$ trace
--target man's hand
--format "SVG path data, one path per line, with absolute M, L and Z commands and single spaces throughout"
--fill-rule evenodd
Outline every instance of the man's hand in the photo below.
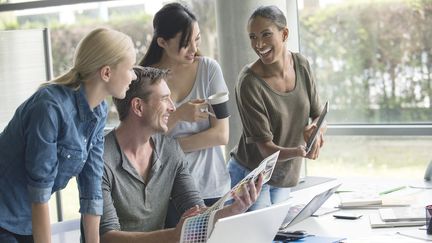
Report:
M 176 226 L 175 231 L 176 239 L 180 239 L 181 235 L 181 232 L 184 222 L 187 218 L 195 216 L 205 211 L 207 207 L 196 205 L 195 206 L 189 209 L 183 213 L 179 222 Z
M 234 200 L 233 204 L 227 207 L 229 210 L 231 215 L 233 215 L 245 212 L 257 199 L 261 190 L 263 182 L 263 176 L 261 173 L 256 181 L 251 180 L 247 183 L 242 185 L 236 192 L 232 192 L 232 196 Z

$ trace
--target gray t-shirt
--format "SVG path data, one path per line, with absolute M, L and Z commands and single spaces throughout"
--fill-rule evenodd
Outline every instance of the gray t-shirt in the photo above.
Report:
M 296 147 L 304 143 L 303 133 L 304 129 L 308 122 L 309 118 L 315 118 L 319 116 L 320 108 L 320 103 L 314 78 L 312 74 L 310 66 L 306 58 L 297 53 L 293 53 L 294 68 L 296 76 L 294 90 L 284 93 L 274 90 L 262 78 L 257 75 L 247 66 L 239 73 L 239 80 L 236 87 L 236 96 L 237 104 L 243 127 L 243 131 L 238 146 L 233 150 L 232 154 L 236 160 L 247 168 L 251 170 L 255 169 L 264 158 L 261 154 L 256 143 L 258 142 L 273 141 L 276 145 L 284 147 Z M 281 187 L 291 187 L 298 183 L 301 165 L 301 158 L 291 160 L 277 163 L 269 183 L 271 185 Z
M 152 164 L 146 183 L 131 164 L 119 146 L 113 130 L 105 138 L 105 143 L 104 158 L 105 162 L 102 186 L 104 204 L 100 227 L 100 234 L 102 235 L 108 231 L 113 230 L 144 232 L 163 229 L 167 211 L 170 195 L 181 213 L 196 205 L 204 205 L 187 168 L 183 152 L 176 140 L 159 134 L 151 137 L 154 144 L 154 152 L 152 158 Z
M 186 158 L 189 163 L 189 168 L 197 187 L 203 198 L 214 198 L 223 196 L 230 188 L 230 179 L 228 171 L 226 167 L 223 150 L 221 146 L 213 147 L 192 152 L 186 153 Z M 228 92 L 220 66 L 215 60 L 205 57 L 199 57 L 198 69 L 195 82 L 193 87 L 189 94 L 181 101 L 175 104 L 178 107 L 189 100 L 198 98 L 205 99 L 214 94 L 220 92 Z M 169 135 L 175 137 L 173 138 L 188 136 L 201 132 L 210 128 L 210 119 L 198 122 L 188 122 L 182 121 L 178 122 Z

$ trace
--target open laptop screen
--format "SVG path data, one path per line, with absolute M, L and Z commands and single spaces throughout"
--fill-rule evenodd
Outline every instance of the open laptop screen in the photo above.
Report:
M 271 242 L 276 234 L 284 218 L 285 213 L 289 210 L 291 204 L 290 200 L 282 203 L 258 210 L 220 219 L 216 222 L 213 230 L 207 243 L 244 242 L 251 243 L 256 243 Z
M 309 217 L 319 209 L 325 202 L 337 189 L 341 184 L 332 187 L 318 194 L 311 199 L 306 205 L 302 204 L 297 205 L 293 205 L 288 212 L 280 229 L 283 232 L 287 227 L 295 224 Z

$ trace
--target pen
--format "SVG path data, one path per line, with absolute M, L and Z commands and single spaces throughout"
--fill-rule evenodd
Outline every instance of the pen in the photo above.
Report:
M 214 117 L 215 117 L 217 116 L 213 113 L 207 110 L 207 108 L 201 108 L 200 111 L 204 113 L 206 113 L 211 116 Z
M 209 115 L 213 117 L 215 117 L 217 116 L 213 113 L 207 110 L 205 112 Z
M 397 191 L 401 190 L 406 188 L 406 186 L 402 186 L 394 188 L 384 191 L 380 192 L 379 195 L 384 195 Z
M 336 194 L 340 193 L 344 193 L 355 192 L 351 190 L 339 190 L 335 192 Z

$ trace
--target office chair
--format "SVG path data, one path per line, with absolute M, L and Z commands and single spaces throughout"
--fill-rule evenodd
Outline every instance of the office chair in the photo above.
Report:
M 431 181 L 432 179 L 432 161 L 430 161 L 427 167 L 425 172 L 424 179 L 426 181 Z

